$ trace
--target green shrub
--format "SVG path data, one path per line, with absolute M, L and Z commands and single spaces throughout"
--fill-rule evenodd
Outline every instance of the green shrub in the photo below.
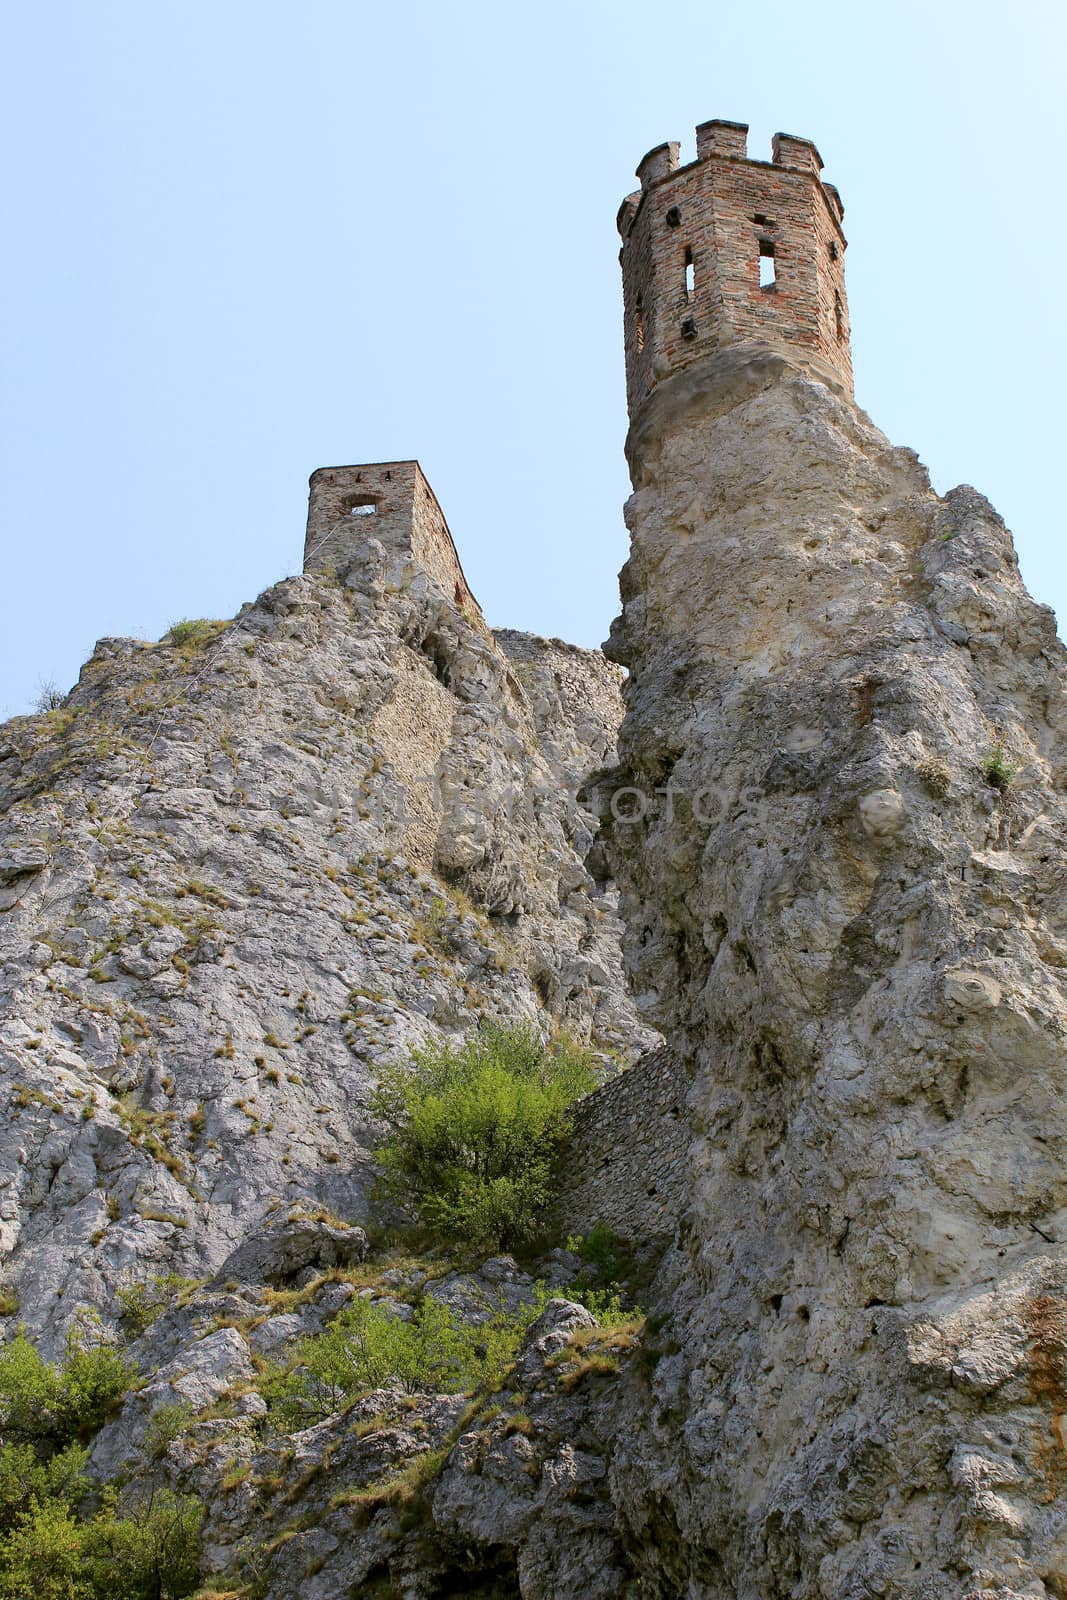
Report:
M 480 1369 L 468 1330 L 456 1326 L 449 1308 L 427 1296 L 407 1322 L 361 1297 L 352 1301 L 322 1334 L 300 1341 L 293 1350 L 293 1362 L 287 1370 L 275 1370 L 263 1388 L 278 1421 L 298 1427 L 336 1411 L 358 1395 L 394 1384 L 408 1392 L 456 1392 L 477 1383 Z
M 33 1501 L 58 1500 L 69 1506 L 76 1505 L 84 1494 L 87 1486 L 84 1474 L 87 1450 L 73 1444 L 47 1460 L 42 1460 L 33 1445 L 6 1444 L 0 1447 L 0 1532 L 9 1532 Z
M 83 1307 L 68 1334 L 66 1357 L 59 1367 L 44 1360 L 21 1326 L 12 1340 L 0 1349 L 0 1510 L 0 1600 L 175 1600 L 192 1592 L 197 1583 L 199 1531 L 204 1511 L 199 1502 L 158 1488 L 135 1495 L 118 1512 L 115 1491 L 105 1489 L 99 1513 L 86 1523 L 73 1514 L 89 1488 L 85 1473 L 87 1451 L 72 1440 L 88 1437 L 108 1416 L 129 1387 L 132 1372 L 120 1351 L 103 1339 L 97 1315 Z M 150 1454 L 160 1453 L 158 1436 L 176 1433 L 188 1418 L 189 1406 L 173 1406 L 158 1415 L 146 1441 Z
M 87 1581 L 82 1558 L 83 1531 L 63 1501 L 56 1499 L 32 1503 L 13 1529 L 0 1540 L 0 1600 L 91 1600 L 93 1592 Z
M 1017 764 L 1011 763 L 1007 758 L 1002 743 L 997 743 L 982 759 L 982 769 L 987 782 L 998 791 L 1005 791 L 1010 787 L 1019 769 Z
M 167 644 L 181 647 L 198 645 L 207 642 L 218 634 L 226 624 L 208 619 L 190 619 L 182 618 L 170 626 L 162 641 Z
M 77 1522 L 65 1498 L 30 1499 L 13 1528 L 0 1537 L 0 1600 L 145 1600 L 178 1600 L 192 1593 L 198 1582 L 200 1528 L 204 1510 L 199 1501 L 160 1488 L 143 1493 L 117 1512 L 114 1490 L 105 1491 L 101 1511 L 89 1522 Z
M 470 1331 L 475 1344 L 479 1365 L 480 1386 L 487 1394 L 501 1388 L 513 1364 L 524 1335 L 532 1323 L 543 1310 L 552 1293 L 542 1279 L 534 1284 L 535 1298 L 533 1302 L 519 1307 L 516 1312 L 508 1313 L 502 1306 L 485 1322 Z
M 567 1238 L 566 1248 L 591 1267 L 600 1281 L 613 1281 L 625 1276 L 631 1265 L 630 1255 L 624 1241 L 599 1219 L 587 1235 L 572 1235 Z
M 92 1343 L 91 1323 L 84 1322 L 69 1333 L 66 1360 L 60 1369 L 43 1360 L 21 1326 L 14 1339 L 0 1349 L 0 1433 L 7 1442 L 40 1442 L 57 1448 L 100 1427 L 130 1385 L 132 1371 L 119 1351 L 105 1342 Z
M 44 1361 L 21 1326 L 14 1338 L 0 1349 L 0 1430 L 5 1440 L 24 1441 L 63 1437 L 65 1430 L 59 1426 L 59 1418 L 64 1408 L 61 1380 L 54 1367 Z
M 164 1456 L 169 1446 L 189 1425 L 194 1414 L 192 1405 L 185 1399 L 160 1407 L 154 1412 L 145 1432 L 143 1449 L 149 1460 L 157 1460 Z
M 119 1401 L 129 1388 L 133 1371 L 120 1351 L 111 1344 L 101 1343 L 91 1346 L 74 1341 L 68 1348 L 68 1355 L 60 1375 L 64 1396 L 64 1406 L 69 1426 L 78 1436 L 93 1433 L 113 1413 Z
M 616 1284 L 601 1288 L 571 1288 L 566 1291 L 569 1298 L 579 1300 L 593 1315 L 602 1329 L 609 1330 L 629 1324 L 643 1317 L 643 1311 L 639 1306 L 623 1303 L 622 1292 Z
M 124 1329 L 131 1339 L 138 1337 L 149 1327 L 197 1281 L 174 1273 L 155 1275 L 151 1280 L 136 1282 L 119 1288 L 116 1295 L 120 1308 L 120 1315 Z
M 434 1043 L 413 1054 L 412 1067 L 385 1068 L 371 1105 L 390 1131 L 379 1153 L 382 1197 L 412 1210 L 418 1221 L 446 1238 L 472 1246 L 506 1249 L 534 1241 L 542 1232 L 553 1197 L 553 1169 L 562 1143 L 571 1129 L 567 1108 L 596 1084 L 592 1057 L 565 1040 L 546 1050 L 532 1028 L 485 1025 L 460 1048 Z
M 113 1491 L 106 1493 L 103 1509 L 84 1530 L 84 1553 L 92 1594 L 106 1600 L 175 1600 L 188 1595 L 197 1587 L 199 1563 L 199 1536 L 204 1514 L 203 1504 L 191 1497 L 178 1495 L 166 1488 L 154 1488 L 129 1501 L 116 1516 Z
M 500 1303 L 480 1325 L 457 1323 L 449 1307 L 426 1294 L 407 1321 L 364 1298 L 353 1300 L 322 1333 L 296 1343 L 288 1366 L 271 1368 L 261 1388 L 277 1425 L 296 1429 L 338 1410 L 357 1397 L 378 1388 L 398 1387 L 409 1393 L 493 1392 L 502 1385 L 526 1331 L 550 1297 L 545 1284 L 538 1282 L 533 1301 L 510 1312 Z

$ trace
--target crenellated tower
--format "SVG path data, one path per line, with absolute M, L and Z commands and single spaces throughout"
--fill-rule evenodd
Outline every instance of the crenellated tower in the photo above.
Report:
M 618 214 L 623 278 L 628 407 L 632 416 L 661 380 L 733 344 L 760 343 L 802 353 L 814 365 L 828 370 L 853 392 L 844 266 L 843 206 L 837 189 L 821 180 L 822 158 L 812 141 L 779 133 L 774 136 L 770 163 L 748 158 L 747 125 L 714 119 L 697 127 L 697 160 L 680 167 L 677 141 L 650 150 L 636 169 L 641 189 L 625 199 Z

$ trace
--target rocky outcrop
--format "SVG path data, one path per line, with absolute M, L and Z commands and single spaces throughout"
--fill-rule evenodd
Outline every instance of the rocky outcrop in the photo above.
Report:
M 110 1325 L 121 1285 L 160 1272 L 208 1278 L 229 1260 L 231 1273 L 269 1279 L 263 1230 L 295 1207 L 366 1221 L 375 1134 L 368 1107 L 378 1068 L 435 1035 L 460 1036 L 486 1017 L 565 1029 L 597 1049 L 611 1072 L 655 1037 L 638 1025 L 622 979 L 614 889 L 584 868 L 595 819 L 575 798 L 582 775 L 611 754 L 621 708 L 618 670 L 598 654 L 508 632 L 498 641 L 419 570 L 372 539 L 351 540 L 341 576 L 286 579 L 227 624 L 186 625 L 160 644 L 102 640 L 63 707 L 0 730 L 0 1058 L 9 1109 L 0 1126 L 0 1243 L 21 1319 L 55 1351 L 79 1305 L 93 1306 Z
M 649 1388 L 634 1380 L 613 1435 L 612 1490 L 646 1594 L 846 1599 L 1067 1593 L 1067 1480 L 1062 1389 L 1067 1340 L 1064 1054 L 1067 1007 L 1065 662 L 1051 612 L 1026 595 L 1008 531 L 984 498 L 966 486 L 939 499 L 913 453 L 892 447 L 845 395 L 775 353 L 745 347 L 662 385 L 630 432 L 632 550 L 610 652 L 630 669 L 618 766 L 599 781 L 607 857 L 623 889 L 627 961 L 639 1004 L 689 1073 L 687 1204 L 652 1297 L 664 1350 Z
M 50 1353 L 76 1318 L 107 1339 L 123 1319 L 139 1381 L 91 1444 L 96 1477 L 167 1483 L 206 1502 L 205 1565 L 275 1600 L 353 1593 L 710 1600 L 914 1600 L 1067 1595 L 1067 1195 L 1063 1170 L 1067 939 L 1065 662 L 1050 613 L 1025 594 L 1007 529 L 972 488 L 937 497 L 913 452 L 893 448 L 830 377 L 750 346 L 663 379 L 630 431 L 632 549 L 609 653 L 629 669 L 617 756 L 620 674 L 598 655 L 484 625 L 411 563 L 353 534 L 337 572 L 279 584 L 236 620 L 152 645 L 104 640 L 66 706 L 0 734 L 0 1057 L 11 1091 L 0 1135 L 5 1296 Z M 560 1200 L 561 1233 L 602 1220 L 630 1241 L 637 1309 L 586 1310 L 577 1241 L 535 1265 L 367 1255 L 376 1073 L 430 1037 L 464 1034 L 484 1015 L 568 1029 L 598 1049 L 607 1072 L 666 1041 L 581 1106 Z M 395 1382 L 290 1426 L 274 1380 L 359 1296 L 414 1334 L 429 1300 L 483 1354 L 472 1398 Z M 501 1317 L 525 1324 L 550 1293 L 502 1381 L 487 1356 Z M 164 1302 L 143 1319 L 122 1288 L 154 1278 Z

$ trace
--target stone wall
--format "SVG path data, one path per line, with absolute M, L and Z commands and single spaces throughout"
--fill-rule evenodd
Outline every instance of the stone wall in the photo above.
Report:
M 697 130 L 698 160 L 679 168 L 677 142 L 650 151 L 637 168 L 642 190 L 624 200 L 618 219 L 621 234 L 628 403 L 632 413 L 662 378 L 732 343 L 757 342 L 802 350 L 831 368 L 851 391 L 852 377 L 843 265 L 846 242 L 840 225 L 844 210 L 835 187 L 820 182 L 821 158 L 811 141 L 776 134 L 770 163 L 747 159 L 745 125 L 710 121 Z M 773 260 L 774 284 L 760 287 L 760 256 Z
M 562 1230 L 585 1233 L 599 1220 L 636 1246 L 670 1240 L 685 1202 L 687 1165 L 685 1157 L 690 1138 L 686 1101 L 689 1088 L 688 1076 L 666 1050 L 658 1050 L 587 1097 L 577 1108 L 573 1135 L 567 1152 L 564 1185 L 557 1210 Z

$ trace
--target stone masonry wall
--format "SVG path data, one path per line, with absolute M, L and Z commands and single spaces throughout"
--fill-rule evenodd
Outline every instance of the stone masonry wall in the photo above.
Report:
M 643 188 L 624 202 L 620 212 L 628 402 L 632 414 L 662 378 L 732 343 L 755 342 L 801 349 L 833 369 L 851 392 L 852 377 L 843 265 L 846 243 L 841 227 L 843 208 L 835 188 L 820 181 L 821 158 L 811 141 L 776 134 L 771 164 L 746 158 L 744 125 L 709 122 L 698 129 L 698 160 L 679 168 L 676 142 L 652 150 L 637 169 Z M 775 284 L 760 286 L 760 255 L 773 254 Z
M 563 1230 L 586 1233 L 598 1220 L 636 1246 L 670 1240 L 685 1202 L 687 1166 L 686 1153 L 690 1138 L 686 1105 L 689 1083 L 687 1075 L 666 1050 L 658 1050 L 583 1100 L 576 1109 L 574 1131 L 567 1151 L 563 1189 L 558 1204 L 558 1217 Z

